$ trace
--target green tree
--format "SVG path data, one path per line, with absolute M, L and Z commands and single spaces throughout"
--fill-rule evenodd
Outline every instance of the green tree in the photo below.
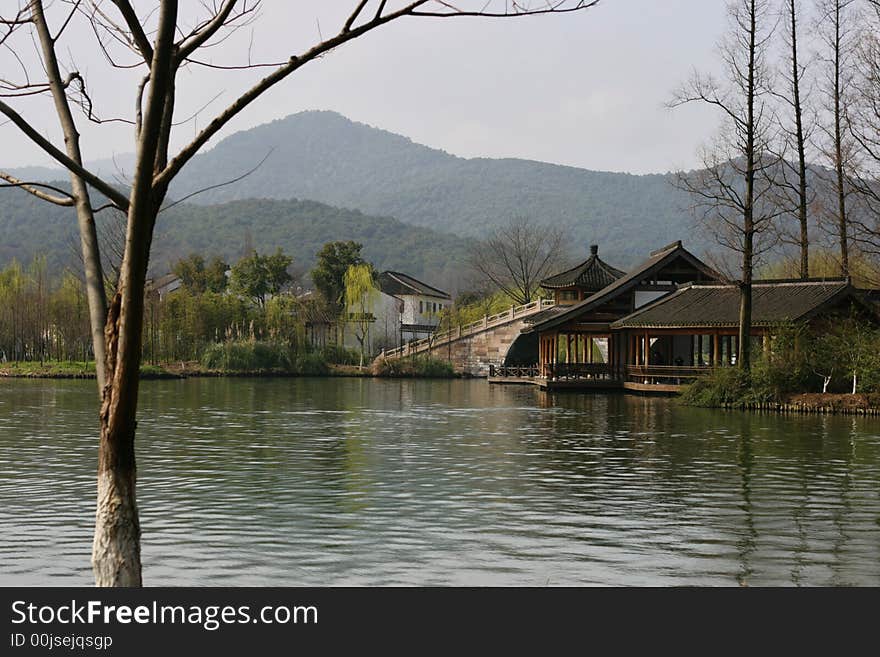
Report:
M 182 284 L 191 294 L 200 295 L 206 292 L 221 292 L 225 290 L 227 285 L 226 271 L 229 267 L 224 260 L 218 256 L 213 257 L 207 264 L 201 254 L 193 253 L 188 256 L 177 261 L 172 268 L 172 272 L 180 278 Z
M 251 255 L 244 258 L 231 268 L 229 280 L 229 287 L 232 292 L 252 300 L 261 307 L 265 307 L 266 299 L 279 293 L 293 279 L 288 270 L 292 263 L 292 257 L 285 255 L 279 247 L 273 255 L 261 255 L 255 252 Z
M 824 348 L 848 375 L 852 382 L 851 393 L 856 394 L 858 390 L 859 380 L 877 368 L 878 364 L 878 345 L 880 345 L 880 334 L 870 325 L 853 316 L 840 321 L 835 322 L 828 333 L 820 340 L 820 348 Z
M 379 298 L 379 292 L 375 282 L 375 274 L 373 268 L 367 264 L 350 265 L 344 276 L 344 283 L 346 320 L 354 326 L 355 335 L 360 347 L 360 366 L 363 367 L 367 340 L 370 326 L 375 320 L 373 309 Z
M 336 241 L 326 243 L 317 254 L 317 264 L 310 274 L 316 288 L 334 312 L 337 313 L 341 311 L 345 289 L 344 278 L 350 266 L 366 264 L 361 255 L 362 244 L 354 241 Z

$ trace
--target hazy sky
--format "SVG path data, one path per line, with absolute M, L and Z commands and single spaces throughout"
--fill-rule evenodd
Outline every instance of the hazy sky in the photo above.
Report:
M 446 20 L 404 19 L 363 37 L 300 70 L 234 121 L 224 135 L 307 109 L 331 109 L 362 122 L 408 136 L 415 141 L 462 156 L 522 157 L 594 169 L 643 173 L 697 166 L 696 150 L 713 132 L 718 118 L 705 108 L 666 109 L 663 104 L 694 67 L 713 67 L 714 45 L 724 26 L 723 0 L 604 0 L 599 7 L 579 14 L 504 20 L 458 18 Z M 317 39 L 319 27 L 325 36 L 335 29 L 340 11 L 354 4 L 354 0 L 265 0 L 261 18 L 253 25 L 252 58 L 271 62 L 301 51 Z M 77 69 L 85 73 L 103 115 L 132 115 L 133 74 L 107 69 L 90 33 L 78 28 L 66 35 L 63 51 L 73 53 Z M 222 92 L 203 115 L 202 122 L 258 77 L 255 72 L 219 72 L 198 69 L 182 75 L 177 116 L 182 119 Z M 133 151 L 131 128 L 122 124 L 106 124 L 98 129 L 80 120 L 87 160 Z M 51 163 L 8 124 L 0 126 L 0 166 Z M 251 36 L 248 30 L 212 49 L 209 55 L 214 63 L 234 64 L 246 58 Z M 33 116 L 44 134 L 57 135 L 54 117 L 44 101 L 17 101 L 18 110 Z M 18 66 L 7 52 L 0 52 L 0 72 L 7 74 Z M 191 123 L 181 128 L 178 144 L 198 126 Z

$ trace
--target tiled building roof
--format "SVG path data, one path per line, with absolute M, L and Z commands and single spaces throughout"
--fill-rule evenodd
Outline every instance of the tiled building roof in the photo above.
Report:
M 390 271 L 386 271 L 379 274 L 378 279 L 379 286 L 382 292 L 391 295 L 417 295 L 435 297 L 443 299 L 451 299 L 449 294 L 436 288 L 430 286 L 406 274 Z
M 539 322 L 534 322 L 532 326 L 538 330 L 546 330 L 563 323 L 583 313 L 600 306 L 620 295 L 636 287 L 644 280 L 650 277 L 667 265 L 680 258 L 708 278 L 717 280 L 720 275 L 683 247 L 679 240 L 651 253 L 650 257 L 629 273 L 615 280 L 611 284 L 578 303 L 565 307 L 561 311 L 548 316 Z
M 737 285 L 693 283 L 685 286 L 613 323 L 611 328 L 679 328 L 702 327 L 737 327 L 739 323 L 740 290 Z M 807 320 L 819 312 L 849 298 L 865 306 L 864 298 L 846 279 L 827 280 L 755 282 L 752 287 L 752 326 L 770 326 L 789 321 Z
M 584 262 L 573 268 L 545 279 L 541 282 L 541 286 L 547 289 L 554 289 L 572 287 L 577 287 L 592 292 L 601 290 L 626 274 L 622 271 L 610 265 L 599 258 L 597 245 L 591 247 L 591 256 Z

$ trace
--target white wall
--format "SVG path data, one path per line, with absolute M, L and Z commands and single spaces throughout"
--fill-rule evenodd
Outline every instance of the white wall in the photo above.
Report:
M 400 297 L 404 302 L 404 309 L 402 321 L 405 324 L 415 324 L 436 326 L 439 322 L 440 318 L 440 311 L 445 307 L 451 304 L 451 301 L 442 299 L 420 295 L 401 295 Z M 436 312 L 433 310 L 436 305 Z

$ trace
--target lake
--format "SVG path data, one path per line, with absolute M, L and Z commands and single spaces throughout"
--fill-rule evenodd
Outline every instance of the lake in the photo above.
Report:
M 668 399 L 616 395 L 548 394 L 529 387 L 491 386 L 484 380 L 200 379 L 142 382 L 138 441 L 139 503 L 142 517 L 144 584 L 158 585 L 880 585 L 880 420 L 873 418 L 766 415 L 684 408 Z M 0 583 L 7 585 L 91 585 L 90 550 L 94 515 L 97 405 L 93 381 L 0 380 Z

